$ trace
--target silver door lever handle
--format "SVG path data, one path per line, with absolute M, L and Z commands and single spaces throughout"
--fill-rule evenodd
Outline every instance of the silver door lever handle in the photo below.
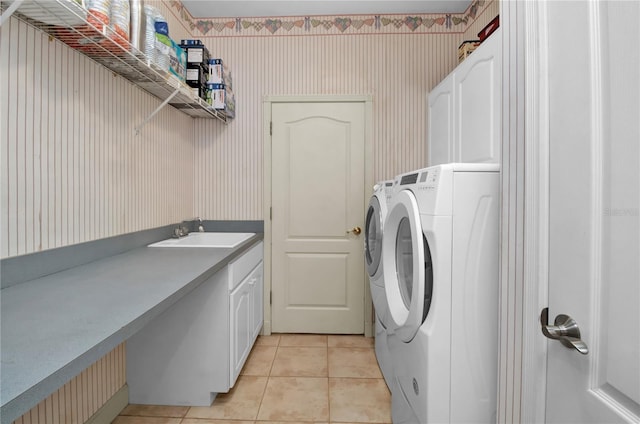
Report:
M 561 314 L 556 317 L 554 321 L 554 325 L 548 325 L 548 308 L 544 308 L 541 313 L 540 320 L 542 333 L 548 338 L 560 341 L 564 346 L 575 349 L 582 354 L 588 354 L 588 347 L 581 339 L 580 331 L 577 323 L 574 319 L 567 315 Z

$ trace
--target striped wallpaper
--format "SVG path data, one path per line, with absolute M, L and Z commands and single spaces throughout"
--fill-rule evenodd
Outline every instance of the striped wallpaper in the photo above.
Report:
M 160 101 L 58 41 L 13 17 L 0 28 L 0 150 L 2 180 L 0 198 L 0 258 L 9 257 L 169 224 L 193 216 L 193 119 L 169 107 L 165 108 L 136 137 L 134 127 L 159 105 Z M 185 34 L 182 24 L 174 20 L 173 27 Z
M 263 154 L 262 101 L 265 96 L 290 95 L 364 94 L 373 96 L 373 167 L 375 180 L 391 178 L 399 173 L 426 165 L 426 100 L 428 92 L 457 65 L 457 47 L 467 35 L 461 32 L 408 33 L 405 27 L 404 33 L 324 34 L 319 29 L 311 35 L 285 35 L 263 31 L 258 35 L 219 36 L 215 29 L 200 37 L 214 56 L 223 58 L 232 72 L 237 108 L 237 118 L 224 128 L 211 121 L 198 119 L 195 126 L 196 154 L 195 213 L 208 219 L 233 220 L 263 220 Z M 497 0 L 484 3 L 475 22 L 466 27 L 473 36 L 497 14 L 498 4 Z
M 14 421 L 14 424 L 82 424 L 90 418 L 119 390 L 123 387 L 126 381 L 126 363 L 125 344 L 123 343 L 104 356 L 30 410 Z

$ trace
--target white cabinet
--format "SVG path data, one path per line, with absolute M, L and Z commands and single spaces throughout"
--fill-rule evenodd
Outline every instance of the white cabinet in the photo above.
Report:
M 453 162 L 453 131 L 454 127 L 453 118 L 454 112 L 453 108 L 454 102 L 454 98 L 453 89 L 454 83 L 452 75 L 450 75 L 431 91 L 428 98 L 428 162 L 429 166 Z
M 263 322 L 263 264 L 263 243 L 259 242 L 178 301 L 172 306 L 127 340 L 127 381 L 129 388 L 129 402 L 139 404 L 210 406 L 217 393 L 227 392 L 233 387 L 260 330 Z
M 230 345 L 231 349 L 230 353 L 231 357 L 230 381 L 234 384 L 242 368 L 261 329 L 263 321 L 263 291 L 262 287 L 263 275 L 262 271 L 263 267 L 262 260 L 260 262 L 241 284 L 236 287 L 231 293 L 230 298 L 231 311 L 230 320 Z
M 428 102 L 428 166 L 451 162 L 486 163 L 500 163 L 501 107 L 501 32 L 499 28 L 429 93 Z

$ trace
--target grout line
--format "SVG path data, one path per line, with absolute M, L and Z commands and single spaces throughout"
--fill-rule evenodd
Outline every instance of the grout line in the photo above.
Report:
M 262 406 L 266 392 L 267 388 L 272 377 L 272 373 L 278 353 L 280 349 L 282 340 L 282 335 L 278 335 L 278 337 L 277 342 L 275 346 L 276 350 L 271 363 L 269 370 L 265 387 L 258 411 L 258 413 L 256 416 L 256 424 L 258 421 L 259 412 Z
M 254 422 L 258 422 L 258 417 L 263 404 L 267 389 L 271 378 L 271 373 L 278 353 L 280 341 L 281 341 L 281 337 L 278 337 L 278 341 L 274 348 L 276 348 L 275 353 L 271 361 L 271 364 L 267 373 L 265 385 L 263 391 L 254 420 Z
M 327 422 L 331 423 L 331 398 L 330 393 L 331 389 L 330 380 L 330 375 L 329 352 L 329 336 L 327 336 L 326 356 L 327 381 L 327 412 L 328 410 Z
M 262 395 L 256 412 L 253 421 L 257 423 L 258 418 L 264 399 L 269 382 L 270 378 L 271 377 L 267 376 Z
M 276 358 L 277 358 L 280 346 L 275 346 L 276 349 L 268 371 L 267 377 L 271 377 Z

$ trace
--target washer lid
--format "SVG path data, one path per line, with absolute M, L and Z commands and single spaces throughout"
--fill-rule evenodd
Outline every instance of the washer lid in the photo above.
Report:
M 395 331 L 399 338 L 406 342 L 411 341 L 426 318 L 430 305 L 433 286 L 433 276 L 430 252 L 424 236 L 421 224 L 417 202 L 412 192 L 408 190 L 403 190 L 394 197 L 395 202 L 386 220 L 383 235 L 383 266 L 385 282 L 385 289 L 389 308 L 389 312 L 396 327 Z
M 365 228 L 364 253 L 367 270 L 369 276 L 374 276 L 378 270 L 381 258 L 383 230 L 383 224 L 381 212 L 381 207 L 377 197 L 375 195 L 371 197 L 366 217 Z

